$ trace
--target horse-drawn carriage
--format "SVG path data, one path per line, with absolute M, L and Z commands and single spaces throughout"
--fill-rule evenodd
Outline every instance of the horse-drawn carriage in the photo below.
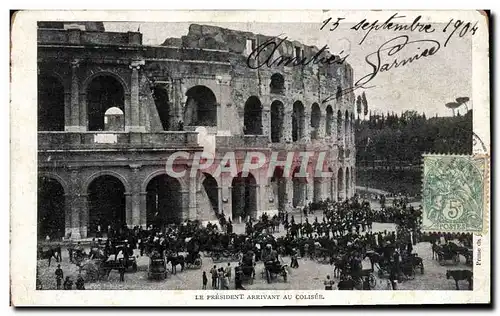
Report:
M 252 284 L 255 277 L 255 268 L 254 255 L 253 251 L 249 251 L 243 255 L 240 263 L 240 267 L 242 274 L 241 273 L 242 278 L 242 282 L 247 282 L 250 284 Z
M 273 261 L 265 261 L 264 264 L 264 268 L 263 273 L 264 273 L 268 283 L 271 283 L 273 279 L 275 279 L 279 276 L 283 277 L 284 282 L 287 282 L 288 271 L 288 265 L 284 264 L 277 260 Z
M 148 279 L 166 279 L 168 274 L 167 269 L 167 263 L 165 257 L 160 253 L 156 251 L 155 251 L 151 253 L 149 262 L 148 271 Z
M 214 263 L 226 262 L 230 262 L 239 261 L 241 257 L 240 252 L 235 249 L 231 249 L 233 250 L 228 249 L 216 248 L 217 249 L 213 249 L 211 253 L 211 257 Z
M 202 261 L 201 256 L 199 252 L 191 251 L 193 252 L 188 252 L 188 253 L 185 259 L 186 268 L 190 268 L 199 269 L 202 267 Z
M 376 266 L 378 269 L 378 273 L 379 277 L 383 277 L 387 275 L 390 275 L 395 264 L 394 260 L 395 248 L 392 244 L 388 244 L 373 251 L 366 251 L 365 257 L 369 257 L 373 271 Z M 399 260 L 399 272 L 398 279 L 402 280 L 403 275 L 408 279 L 412 279 L 415 277 L 417 269 L 423 274 L 424 272 L 424 266 L 422 258 L 417 255 L 419 254 L 408 254 L 404 252 L 403 253 Z
M 455 244 L 451 243 L 449 243 L 442 246 L 437 246 L 440 248 L 434 249 L 432 249 L 436 252 L 438 261 L 440 265 L 445 265 L 446 261 L 452 261 L 455 265 L 459 263 L 460 262 L 459 253 L 459 252 Z
M 47 259 L 48 261 L 48 266 L 50 266 L 51 260 L 52 258 L 56 259 L 56 262 L 62 262 L 61 246 L 57 244 L 53 244 L 55 245 L 47 245 L 38 247 L 37 252 L 37 258 L 40 259 Z
M 370 289 L 374 289 L 376 285 L 376 279 L 373 273 L 373 269 L 361 269 L 363 270 L 356 271 L 352 271 L 351 274 L 352 279 L 356 288 L 361 289 L 363 289 L 363 283 L 367 281 L 369 288 Z

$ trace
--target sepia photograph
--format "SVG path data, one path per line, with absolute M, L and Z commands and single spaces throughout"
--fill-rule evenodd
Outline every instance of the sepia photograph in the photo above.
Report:
M 489 94 L 482 79 L 488 72 L 487 16 L 481 11 L 442 12 L 436 20 L 422 12 L 349 12 L 325 11 L 306 21 L 205 19 L 186 12 L 182 20 L 165 21 L 110 19 L 51 18 L 40 13 L 36 19 L 36 99 L 31 99 L 36 131 L 32 180 L 36 203 L 23 211 L 37 213 L 32 235 L 37 248 L 28 248 L 36 262 L 33 290 L 49 295 L 51 291 L 116 290 L 160 290 L 197 290 L 191 300 L 281 300 L 276 304 L 287 305 L 287 292 L 302 291 L 298 298 L 327 301 L 331 290 L 384 291 L 458 291 L 489 293 Z M 483 262 L 477 250 L 482 241 Z

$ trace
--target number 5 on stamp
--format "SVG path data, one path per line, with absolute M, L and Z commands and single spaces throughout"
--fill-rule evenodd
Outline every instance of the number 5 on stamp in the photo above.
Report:
M 426 155 L 424 154 L 423 201 L 422 230 L 430 232 L 459 232 L 482 233 L 486 230 L 485 220 L 487 217 L 486 196 L 488 180 L 487 157 L 483 156 Z

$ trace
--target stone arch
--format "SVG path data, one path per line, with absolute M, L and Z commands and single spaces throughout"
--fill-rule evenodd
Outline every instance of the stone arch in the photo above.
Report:
M 312 201 L 316 203 L 316 202 L 320 202 L 322 199 L 322 187 L 323 183 L 322 178 L 316 177 L 314 177 L 313 180 L 313 194 Z
M 287 193 L 286 190 L 286 182 L 287 180 L 284 174 L 284 168 L 281 166 L 276 166 L 273 172 L 272 178 L 270 180 L 275 199 L 277 201 L 278 211 L 280 212 L 284 212 L 286 208 Z
M 254 96 L 250 96 L 247 100 L 244 107 L 244 135 L 262 135 L 262 109 L 263 111 L 262 105 L 258 97 Z
M 155 105 L 164 131 L 170 130 L 172 123 L 171 106 L 167 89 L 160 85 L 155 85 L 152 89 L 152 94 Z
M 149 227 L 151 225 L 161 229 L 167 224 L 175 223 L 178 224 L 182 221 L 183 207 L 182 186 L 179 179 L 172 177 L 165 172 L 157 174 L 151 178 L 147 183 L 145 191 L 146 193 L 146 222 Z
M 141 192 L 145 192 L 148 184 L 153 178 L 159 175 L 167 174 L 166 170 L 164 169 L 158 169 L 148 174 L 141 184 Z M 187 190 L 188 186 L 184 178 L 176 178 L 179 182 L 181 186 L 181 190 L 183 191 Z
M 332 105 L 328 105 L 326 109 L 326 136 L 330 137 L 332 133 L 333 121 L 333 116 L 334 116 L 332 107 L 330 106 Z
M 282 75 L 279 73 L 275 73 L 271 76 L 270 81 L 270 92 L 273 94 L 283 94 L 285 90 L 285 81 L 283 75 Z
M 47 174 L 48 175 L 38 174 L 37 197 L 37 239 L 42 240 L 48 235 L 52 240 L 58 240 L 65 236 L 66 214 L 66 197 L 67 193 L 65 185 L 58 176 Z
M 307 178 L 299 176 L 300 166 L 296 166 L 293 170 L 292 172 L 293 192 L 293 198 L 292 203 L 293 207 L 303 206 L 305 205 L 306 195 Z
M 104 114 L 104 130 L 107 131 L 123 131 L 125 122 L 124 118 L 124 114 L 122 110 L 120 108 L 116 107 L 111 107 L 106 110 Z
M 50 178 L 55 180 L 61 184 L 64 190 L 65 194 L 67 194 L 69 188 L 66 180 L 64 180 L 61 176 L 56 173 L 51 172 L 47 171 L 40 171 L 42 172 L 38 172 L 37 176 L 40 177 Z
M 248 216 L 255 218 L 257 214 L 257 184 L 256 179 L 251 172 L 245 177 L 243 177 L 241 171 L 232 179 L 231 186 L 232 208 L 232 218 L 235 219 L 240 217 L 244 219 Z
M 64 86 L 64 82 L 59 75 L 54 75 L 54 72 L 48 72 L 38 76 L 38 88 L 37 109 L 38 131 L 64 131 L 65 127 L 65 98 L 66 90 Z
M 111 229 L 118 232 L 127 224 L 127 211 L 126 188 L 122 179 L 114 175 L 106 174 L 102 174 L 93 178 L 86 188 L 88 195 L 87 199 L 88 203 L 88 213 L 87 236 L 92 236 L 99 231 L 98 227 L 101 226 L 101 228 L 111 226 Z
M 87 95 L 86 99 L 88 131 L 99 131 L 105 130 L 106 125 L 105 122 L 105 113 L 109 108 L 116 107 L 120 109 L 125 115 L 129 115 L 125 111 L 125 106 L 126 100 L 125 93 L 122 83 L 113 76 L 105 75 L 101 75 L 93 78 L 89 83 L 86 91 Z
M 122 76 L 112 71 L 98 71 L 100 72 L 93 73 L 85 78 L 80 88 L 80 93 L 82 94 L 86 94 L 88 90 L 88 87 L 93 80 L 98 77 L 103 76 L 107 76 L 112 77 L 118 81 L 121 85 L 123 89 L 125 95 L 129 95 L 130 91 L 129 86 Z
M 339 168 L 338 170 L 337 177 L 337 199 L 338 201 L 342 201 L 344 198 L 344 176 L 343 172 L 344 174 L 343 168 Z
M 187 90 L 186 94 L 187 100 L 184 109 L 184 124 L 187 126 L 217 126 L 217 99 L 213 91 L 205 85 L 197 85 Z
M 305 109 L 303 104 L 301 101 L 297 101 L 293 103 L 292 122 L 292 140 L 294 141 L 298 141 L 302 139 L 305 135 L 305 123 L 306 119 L 305 114 Z
M 280 142 L 283 136 L 284 122 L 284 104 L 280 101 L 276 100 L 271 103 L 271 142 L 276 143 Z
M 342 112 L 339 110 L 338 109 L 337 116 L 337 138 L 339 142 L 342 138 Z
M 217 214 L 219 211 L 219 185 L 217 179 L 210 174 L 208 173 L 203 172 L 200 176 L 201 190 L 204 190 L 206 193 L 209 201 L 211 204 L 213 212 L 214 210 Z
M 320 137 L 319 133 L 321 118 L 321 111 L 319 106 L 317 103 L 313 103 L 311 107 L 311 119 L 310 123 L 311 129 L 311 139 L 317 139 Z
M 87 178 L 84 183 L 83 190 L 84 190 L 84 194 L 87 195 L 88 193 L 88 188 L 91 183 L 98 177 L 107 175 L 108 176 L 112 176 L 118 178 L 122 183 L 125 189 L 125 194 L 129 194 L 131 191 L 131 187 L 126 177 L 123 175 L 115 171 L 107 170 L 103 170 L 94 173 Z

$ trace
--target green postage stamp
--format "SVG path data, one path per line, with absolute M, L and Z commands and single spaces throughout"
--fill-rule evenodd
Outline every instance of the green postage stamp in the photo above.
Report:
M 487 157 L 483 156 L 428 155 L 424 155 L 423 200 L 423 220 L 422 227 L 423 231 L 442 232 L 462 232 L 481 233 L 488 228 L 484 220 L 487 218 L 485 213 L 487 200 L 486 196 L 488 173 Z

